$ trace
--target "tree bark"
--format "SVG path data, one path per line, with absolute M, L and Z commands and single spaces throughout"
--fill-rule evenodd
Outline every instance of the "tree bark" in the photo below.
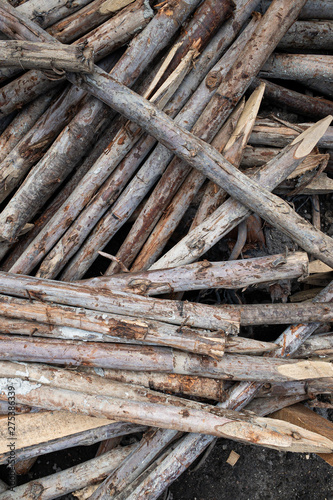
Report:
M 298 81 L 305 85 L 320 91 L 332 98 L 332 88 L 333 76 L 332 65 L 333 57 L 328 55 L 298 54 L 283 54 L 275 53 L 267 60 L 260 73 L 264 78 L 274 78 L 292 80 Z
M 306 50 L 321 50 L 328 51 L 333 49 L 333 22 L 326 19 L 322 21 L 317 20 L 313 21 L 296 21 L 290 28 L 279 43 L 278 45 L 278 49 L 285 49 L 294 51 L 299 49 Z
M 227 21 L 197 61 L 196 66 L 189 75 L 179 91 L 167 107 L 166 111 L 170 116 L 174 116 L 184 104 L 206 73 L 217 61 L 230 42 L 251 13 L 257 0 L 237 0 L 237 10 L 232 20 Z M 69 200 L 71 203 L 64 205 L 63 209 L 59 210 L 46 229 L 40 233 L 36 239 L 12 268 L 12 272 L 29 272 L 50 249 L 83 207 L 79 200 L 84 198 L 76 196 L 80 193 L 81 184 Z M 132 192 L 131 197 L 140 190 L 146 189 L 146 185 L 151 186 L 160 173 L 153 174 L 153 179 L 148 182 L 140 169 L 140 185 Z M 158 161 L 149 166 L 146 171 L 150 174 L 156 170 L 156 165 L 160 164 L 160 158 Z M 199 95 L 197 101 L 197 107 L 203 101 L 202 92 L 199 91 Z M 163 146 L 157 146 L 157 149 L 162 149 L 169 158 L 170 154 Z M 88 185 L 82 183 L 84 194 L 88 189 Z M 207 87 L 203 86 L 204 95 L 206 95 Z M 151 139 L 151 147 L 155 144 L 155 140 Z M 210 96 L 212 91 L 208 89 L 208 96 Z M 45 252 L 40 249 L 45 247 Z M 137 154 L 134 150 L 133 155 Z
M 193 230 L 152 266 L 152 269 L 172 267 L 192 262 L 202 255 L 234 227 L 247 217 L 251 212 L 234 200 L 229 199 L 222 205 L 207 219 Z M 252 178 L 259 182 L 266 189 L 272 190 L 286 177 L 292 172 L 301 160 L 293 151 L 297 148 L 297 143 L 289 146 L 270 162 L 255 173 Z M 284 203 L 280 199 L 280 210 Z M 324 119 L 327 124 L 330 119 Z M 302 140 L 300 135 L 297 140 Z M 320 253 L 323 255 L 325 250 L 321 247 L 324 250 Z M 303 219 L 301 224 L 305 226 Z M 294 241 L 295 237 L 291 236 Z
M 331 453 L 333 448 L 333 442 L 317 434 L 283 422 L 273 421 L 266 418 L 254 417 L 250 414 L 236 412 L 228 410 L 223 410 L 213 407 L 211 411 L 204 410 L 182 409 L 169 405 L 168 406 L 150 403 L 127 402 L 114 398 L 106 397 L 102 400 L 84 393 L 46 387 L 39 384 L 31 384 L 27 381 L 25 388 L 18 386 L 16 392 L 16 401 L 25 403 L 35 401 L 40 406 L 55 410 L 68 409 L 72 412 L 116 419 L 155 426 L 160 426 L 170 429 L 188 432 L 200 432 L 251 443 L 285 451 Z M 8 379 L 2 378 L 1 385 L 8 384 Z M 2 388 L 1 399 L 7 398 Z
M 111 291 L 115 290 L 142 295 L 154 295 L 187 290 L 215 288 L 244 288 L 253 284 L 300 277 L 307 274 L 308 257 L 305 253 L 297 252 L 291 255 L 285 256 L 281 254 L 277 255 L 231 262 L 209 262 L 205 260 L 188 266 L 180 266 L 176 268 L 132 273 L 120 273 L 109 276 L 92 278 L 80 281 L 79 283 Z
M 89 73 L 93 72 L 93 52 L 91 48 L 78 45 L 71 47 L 64 46 L 59 48 L 54 43 L 50 44 L 38 42 L 33 42 L 14 40 L 0 41 L 0 63 L 4 66 L 10 66 L 21 67 L 24 69 L 49 69 L 53 70 Z

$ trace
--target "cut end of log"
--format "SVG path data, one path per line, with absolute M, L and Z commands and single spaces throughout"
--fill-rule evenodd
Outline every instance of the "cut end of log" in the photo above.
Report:
M 294 155 L 295 159 L 304 157 L 308 155 L 316 145 L 319 140 L 325 133 L 332 120 L 332 115 L 328 115 L 328 116 L 319 121 L 298 136 L 290 145 L 294 145 L 300 143 L 299 147 L 296 150 Z

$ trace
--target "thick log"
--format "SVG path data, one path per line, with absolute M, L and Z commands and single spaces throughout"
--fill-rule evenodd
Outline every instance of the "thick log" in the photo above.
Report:
M 117 293 L 117 294 L 95 289 L 95 288 L 82 285 L 65 283 L 18 275 L 1 272 L 0 291 L 18 297 L 34 299 L 66 305 L 82 307 L 93 310 L 110 313 L 135 316 L 139 318 L 151 319 L 184 326 L 185 325 L 198 328 L 204 328 L 214 330 L 223 330 L 226 325 L 234 323 L 236 333 L 238 326 L 238 319 L 219 311 L 213 306 L 187 302 L 167 300 L 162 300 L 137 296 L 133 294 Z
M 312 0 L 311 2 L 307 2 L 303 7 L 300 12 L 299 17 L 301 19 L 333 19 L 332 6 L 331 0 Z M 271 3 L 270 0 L 260 0 L 261 11 L 265 12 Z
M 296 352 L 294 355 L 295 358 L 313 356 L 317 356 L 321 358 L 324 358 L 333 354 L 333 337 L 332 332 L 328 334 L 316 335 L 311 337 L 307 340 L 304 343 Z
M 87 367 L 78 367 L 78 371 L 89 374 L 98 375 L 104 378 L 126 383 L 138 385 L 158 391 L 164 391 L 179 394 L 189 395 L 214 400 L 221 401 L 226 397 L 225 384 L 222 380 L 194 376 L 190 376 L 177 374 L 169 374 L 153 372 L 138 372 L 126 370 L 99 369 Z M 304 383 L 302 387 L 304 393 Z
M 262 385 L 258 393 L 259 398 L 267 397 L 267 398 L 279 396 L 305 395 L 309 398 L 313 398 L 314 395 L 321 394 L 329 394 L 332 390 L 333 379 L 326 379 L 321 381 L 319 380 L 315 380 L 307 382 L 288 382 L 280 384 L 270 384 L 270 383 Z
M 0 362 L 0 369 L 1 377 L 24 379 L 51 387 L 66 389 L 69 387 L 76 392 L 83 392 L 91 395 L 106 396 L 116 398 L 141 402 L 167 404 L 187 408 L 204 409 L 205 405 L 201 403 L 170 395 L 166 395 L 159 392 L 137 386 L 99 377 L 95 375 L 86 374 L 82 372 L 61 369 L 38 364 Z
M 193 91 L 207 72 L 217 61 L 225 49 L 252 12 L 256 0 L 238 0 L 234 19 L 227 21 L 197 61 L 195 67 L 188 76 L 184 84 L 171 102 L 166 111 L 170 116 L 174 116 L 184 104 Z M 95 177 L 93 182 L 79 184 L 78 189 L 63 207 L 46 227 L 12 268 L 13 272 L 29 272 L 50 249 L 83 207 L 85 203 L 85 196 L 91 186 L 98 182 Z M 146 176 L 140 171 L 140 184 L 131 192 L 130 199 L 141 190 L 149 189 L 159 174 L 158 172 L 153 174 L 153 179 L 148 182 L 146 178 L 162 161 L 158 157 L 158 161 L 154 161 L 147 169 Z M 201 85 L 195 109 L 200 106 L 203 100 L 202 94 L 207 95 L 207 87 Z M 163 146 L 157 146 L 157 149 L 161 149 L 170 156 L 168 151 Z M 143 153 L 141 149 L 139 150 L 141 162 L 141 154 L 146 154 L 146 148 Z M 154 145 L 156 141 L 152 140 L 149 148 Z M 144 191 L 138 199 L 139 200 L 144 196 Z M 80 195 L 82 186 L 84 195 Z M 211 96 L 211 89 L 207 96 Z M 137 151 L 133 151 L 134 158 Z M 140 201 L 135 202 L 134 207 Z M 108 156 L 108 165 L 110 160 Z
M 33 21 L 38 23 L 41 27 L 45 28 L 53 24 L 59 20 L 68 16 L 87 5 L 92 0 L 77 0 L 74 2 L 69 2 L 65 0 L 43 0 L 30 0 L 20 5 L 16 8 L 19 13 L 28 16 Z
M 316 119 L 325 117 L 333 112 L 333 102 L 327 99 L 309 96 L 286 88 L 263 79 L 266 85 L 265 90 L 265 98 L 275 103 L 273 104 L 279 103 L 280 107 L 284 105 L 290 108 L 291 111 Z M 255 79 L 252 85 L 256 85 L 258 79 Z
M 333 442 L 328 439 L 290 424 L 259 417 L 255 417 L 250 414 L 218 409 L 213 406 L 211 411 L 206 410 L 182 409 L 169 405 L 168 406 L 150 403 L 126 402 L 117 398 L 103 397 L 103 400 L 84 393 L 46 387 L 39 384 L 35 384 L 25 381 L 24 387 L 17 384 L 16 391 L 16 398 L 18 402 L 37 402 L 39 406 L 55 410 L 68 409 L 72 412 L 116 419 L 155 426 L 161 426 L 168 429 L 204 433 L 222 437 L 235 439 L 241 442 L 255 443 L 263 446 L 286 451 L 300 451 L 330 453 L 333 448 Z M 1 378 L 1 399 L 6 399 L 5 389 L 8 384 L 8 379 Z
M 110 344 L 104 345 L 86 342 L 78 342 L 50 339 L 32 338 L 7 336 L 1 335 L 0 340 L 1 349 L 0 359 L 4 361 L 40 362 L 52 364 L 77 366 L 82 365 L 104 368 L 123 369 L 138 371 L 152 371 L 200 376 L 228 380 L 240 380 L 261 382 L 266 381 L 279 382 L 286 381 L 325 378 L 333 376 L 333 369 L 331 364 L 323 361 L 283 360 L 244 355 L 226 354 L 219 359 L 174 350 L 164 347 L 141 346 L 120 344 Z
M 0 500 L 17 500 L 23 497 L 31 496 L 30 491 L 38 492 L 39 499 L 49 499 L 56 498 L 86 486 L 102 480 L 110 474 L 110 472 L 117 468 L 124 459 L 137 447 L 136 443 L 125 447 L 119 447 L 105 454 L 75 466 L 45 477 L 37 479 L 0 494 Z
M 112 2 L 105 0 L 95 0 L 89 2 L 89 4 L 78 11 L 53 24 L 48 30 L 49 33 L 63 43 L 69 43 L 95 28 L 114 15 L 119 10 L 123 9 L 129 4 L 133 3 L 134 0 L 123 0 L 120 2 Z
M 333 30 L 333 22 L 326 19 L 322 21 L 317 20 L 313 21 L 298 21 L 293 24 L 278 44 L 278 49 L 285 49 L 294 51 L 299 49 L 312 50 L 310 51 L 321 50 L 328 51 L 333 49 L 333 38 L 332 34 Z
M 18 66 L 24 69 L 49 69 L 53 70 L 91 73 L 93 70 L 93 52 L 91 48 L 80 45 L 76 45 L 72 47 L 63 46 L 59 47 L 53 43 L 52 44 L 14 40 L 0 41 L 0 63 L 4 66 Z
M 234 200 L 227 200 L 224 204 L 217 208 L 214 213 L 187 235 L 158 261 L 151 268 L 164 268 L 177 266 L 183 264 L 192 262 L 202 255 L 234 227 L 247 217 L 251 212 Z M 293 153 L 295 146 L 292 142 L 291 145 L 285 149 L 265 166 L 260 169 L 252 178 L 259 182 L 266 189 L 272 190 L 286 177 L 293 171 L 296 165 L 294 162 L 302 158 L 294 158 L 299 155 Z M 279 165 L 277 169 L 275 165 Z
M 2 306 L 2 315 L 8 318 L 13 317 L 19 319 L 29 320 L 58 325 L 61 335 L 66 338 L 77 338 L 81 336 L 82 340 L 97 340 L 101 342 L 125 342 L 153 345 L 160 345 L 178 348 L 182 350 L 220 357 L 224 355 L 225 343 L 225 334 L 221 332 L 216 332 L 192 330 L 185 327 L 179 328 L 174 325 L 168 325 L 163 323 L 136 321 L 134 317 L 127 320 L 127 316 L 114 317 L 107 314 L 100 315 L 83 309 L 41 304 L 37 302 L 30 303 L 21 299 L 11 299 L 2 295 L 0 299 Z M 240 347 L 240 351 L 269 351 L 274 348 L 274 344 L 257 343 L 245 340 L 244 347 Z M 96 350 L 96 355 L 104 356 L 103 352 L 108 349 L 107 344 L 100 343 L 94 347 L 95 343 L 91 343 L 83 349 Z M 237 350 L 237 342 L 231 342 L 232 350 Z M 79 328 L 85 332 L 72 331 L 72 328 Z
M 142 295 L 154 295 L 179 291 L 214 288 L 244 288 L 254 284 L 284 279 L 295 278 L 308 274 L 307 268 L 308 260 L 306 253 L 297 252 L 287 256 L 281 254 L 270 256 L 231 262 L 209 262 L 205 260 L 191 265 L 174 268 L 140 272 L 122 273 L 101 277 L 97 277 L 79 281 L 79 283 L 111 291 L 115 290 Z
M 332 56 L 326 55 L 300 54 L 292 54 L 274 53 L 267 61 L 261 70 L 260 75 L 265 78 L 274 78 L 291 80 L 295 80 L 300 82 L 323 93 L 332 97 L 332 83 L 333 79 L 332 64 L 333 59 Z

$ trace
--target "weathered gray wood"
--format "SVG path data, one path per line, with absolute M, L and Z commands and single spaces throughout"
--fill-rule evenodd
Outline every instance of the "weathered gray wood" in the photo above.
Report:
M 255 6 L 256 0 L 237 0 L 237 9 L 232 20 L 227 21 L 212 41 L 197 60 L 195 67 L 187 77 L 183 85 L 168 106 L 166 110 L 170 116 L 174 116 L 184 104 L 193 91 L 198 85 L 207 72 L 218 60 L 225 49 L 249 16 Z M 59 237 L 63 233 L 85 204 L 85 196 L 91 186 L 97 184 L 98 180 L 94 176 L 94 181 L 80 184 L 69 200 L 53 218 L 49 225 L 40 233 L 36 239 L 12 268 L 13 272 L 29 272 L 52 247 Z M 130 198 L 135 194 L 138 201 L 134 200 L 134 208 L 144 195 L 144 190 L 149 189 L 159 173 L 156 169 L 163 162 L 159 156 L 156 161 L 152 161 L 151 165 L 147 166 L 146 175 L 140 170 L 140 177 L 141 181 L 131 193 Z M 199 86 L 198 91 L 194 93 L 197 97 L 194 104 L 193 109 L 198 110 L 208 96 L 208 100 L 213 91 L 204 84 Z M 135 157 L 138 152 L 141 160 L 141 155 L 147 153 L 145 148 L 143 152 L 141 148 L 137 151 L 133 151 L 134 158 L 127 161 L 138 161 Z M 169 159 L 170 153 L 162 146 L 157 146 L 157 150 L 162 150 Z M 156 141 L 150 140 L 149 148 L 154 145 Z M 146 180 L 147 175 L 153 176 L 153 180 Z M 190 118 L 186 114 L 185 121 Z M 81 188 L 84 196 L 80 195 Z M 140 189 L 140 196 L 136 195 Z M 257 23 L 252 21 L 252 26 Z M 108 164 L 111 161 L 108 156 Z
M 321 50 L 328 51 L 333 49 L 333 22 L 326 19 L 322 21 L 317 20 L 313 21 L 297 21 L 291 26 L 278 45 L 278 49 L 285 49 L 294 51 L 299 49 L 312 50 L 310 51 Z
M 16 7 L 17 11 L 24 15 L 27 15 L 31 20 L 36 22 L 44 28 L 54 23 L 59 20 L 68 16 L 88 4 L 92 0 L 77 0 L 74 2 L 69 2 L 66 0 L 29 0 Z
M 152 266 L 152 269 L 159 268 L 173 267 L 183 264 L 192 262 L 202 255 L 242 220 L 244 220 L 246 216 L 250 215 L 250 211 L 236 201 L 229 199 L 202 223 L 193 230 Z M 261 183 L 266 189 L 273 189 L 286 177 L 293 171 L 301 158 L 295 158 L 293 151 L 294 145 L 291 144 L 265 166 L 258 170 L 256 174 L 252 174 L 254 179 Z M 304 220 L 301 224 L 305 227 Z M 281 199 L 281 207 L 283 203 Z
M 296 80 L 325 94 L 332 97 L 332 89 L 333 76 L 332 65 L 333 57 L 328 55 L 298 54 L 286 54 L 274 53 L 267 61 L 259 74 L 265 78 L 275 78 L 291 80 Z
M 289 107 L 291 111 L 317 119 L 322 118 L 333 112 L 333 102 L 330 100 L 322 98 L 314 97 L 297 92 L 283 87 L 264 79 L 266 85 L 265 92 L 265 97 L 276 104 L 278 102 L 282 106 L 284 105 Z M 256 85 L 259 79 L 254 79 L 253 85 Z
M 281 360 L 254 356 L 231 354 L 225 354 L 222 358 L 216 359 L 206 356 L 197 355 L 164 347 L 143 346 L 120 344 L 110 344 L 104 345 L 94 343 L 51 339 L 17 337 L 1 335 L 0 340 L 1 351 L 0 360 L 7 361 L 40 362 L 61 365 L 85 365 L 103 368 L 124 369 L 139 371 L 148 370 L 152 371 L 193 375 L 229 380 L 240 380 L 261 382 L 266 381 L 275 382 L 297 380 L 325 378 L 333 376 L 333 368 L 331 364 L 323 361 Z
M 106 479 L 95 491 L 89 499 L 94 500 L 110 497 L 115 497 L 129 484 L 133 482 L 160 454 L 177 436 L 177 431 L 166 431 L 162 429 L 150 429 L 143 437 L 138 447 L 122 463 L 119 468 Z
M 205 260 L 191 265 L 168 269 L 159 269 L 152 271 L 135 272 L 114 274 L 110 276 L 97 277 L 79 281 L 79 283 L 111 291 L 115 290 L 144 295 L 152 295 L 180 291 L 210 288 L 243 288 L 258 283 L 268 282 L 283 279 L 296 278 L 307 274 L 308 259 L 306 253 L 297 252 L 287 256 L 281 254 L 270 256 L 231 262 L 209 262 Z
M 136 271 L 150 268 L 162 251 L 169 238 L 180 222 L 184 214 L 189 207 L 195 196 L 205 180 L 205 176 L 196 170 L 191 171 L 183 164 L 183 169 L 189 173 L 183 184 L 176 193 L 164 212 L 160 212 L 161 216 L 158 222 L 132 265 L 132 270 Z M 259 109 L 264 90 L 264 86 L 260 85 L 252 94 L 246 103 L 234 129 L 228 125 L 229 119 L 233 118 L 233 112 L 222 128 L 212 141 L 212 146 L 219 151 L 223 153 L 224 158 L 237 167 L 248 139 L 252 127 Z M 205 131 L 205 137 L 208 142 L 211 138 L 210 131 L 210 121 L 205 123 L 201 120 L 198 120 L 191 132 L 200 136 L 200 129 Z M 132 243 L 133 247 L 138 239 L 136 235 L 132 235 L 133 240 Z M 123 260 L 117 252 L 117 256 L 122 262 Z M 154 212 L 160 213 L 156 206 Z M 125 265 L 129 264 L 125 258 Z M 130 242 L 130 233 L 127 238 Z
M 93 52 L 91 48 L 81 45 L 77 45 L 70 47 L 65 46 L 59 47 L 53 43 L 52 44 L 15 40 L 9 40 L 7 41 L 0 41 L 0 63 L 4 66 L 18 66 L 24 69 L 49 69 L 53 70 L 92 73 L 93 69 Z
M 332 6 L 332 0 L 312 0 L 311 2 L 307 2 L 301 10 L 299 16 L 300 19 L 333 19 Z M 271 3 L 270 0 L 260 0 L 261 11 L 265 12 Z
M 8 273 L 0 272 L 1 279 L 0 286 L 1 293 L 10 294 L 17 297 L 32 298 L 64 305 L 76 306 L 98 311 L 123 315 L 129 315 L 147 319 L 156 319 L 173 324 L 216 330 L 223 330 L 225 325 L 235 323 L 235 333 L 238 327 L 238 319 L 228 313 L 224 314 L 222 310 L 217 313 L 215 306 L 180 301 L 164 300 L 142 297 L 131 294 L 106 292 L 82 285 L 65 283 L 19 275 L 12 275 Z
M 333 352 L 333 337 L 332 332 L 328 334 L 316 335 L 311 337 L 307 340 L 304 343 L 296 352 L 294 355 L 295 358 L 313 356 L 317 356 L 322 359 L 325 359 L 326 356 L 331 356 Z
M 83 393 L 46 387 L 40 384 L 25 382 L 21 384 L 16 383 L 16 401 L 25 403 L 35 401 L 42 407 L 55 410 L 66 409 L 72 412 L 116 419 L 155 426 L 161 426 L 169 429 L 212 434 L 216 436 L 236 439 L 242 442 L 255 442 L 260 445 L 286 451 L 331 452 L 333 448 L 333 442 L 314 433 L 295 426 L 277 421 L 273 422 L 268 418 L 255 417 L 250 414 L 218 409 L 214 407 L 208 412 L 208 405 L 205 410 L 181 409 L 171 405 L 166 406 L 158 404 L 133 402 L 107 397 L 99 398 Z M 8 386 L 8 379 L 1 377 L 1 400 L 6 398 L 3 388 Z
M 85 446 L 89 446 L 102 440 L 145 431 L 146 427 L 128 423 L 108 421 L 104 419 L 94 419 L 90 417 L 82 419 L 77 415 L 70 414 L 67 412 L 43 412 L 29 414 L 28 419 L 24 418 L 28 415 L 19 414 L 21 405 L 17 405 L 18 412 L 16 418 L 17 430 L 21 434 L 16 444 L 16 456 L 18 460 L 27 460 L 36 456 L 45 454 L 69 448 L 80 445 Z M 1 449 L 0 458 L 0 463 L 5 464 L 9 456 L 9 451 Z M 0 433 L 4 440 L 7 435 L 7 429 L 1 428 Z M 45 432 L 45 424 L 52 428 L 51 432 Z M 4 403 L 8 406 L 8 402 L 0 401 Z M 62 427 L 62 431 L 58 432 L 60 427 Z M 72 424 L 69 426 L 69 420 Z
M 125 15 L 121 12 L 105 23 L 98 29 L 93 32 L 91 38 L 89 33 L 82 38 L 82 43 L 86 42 L 93 48 L 96 60 L 99 60 L 103 55 L 111 53 L 115 49 L 127 42 L 132 38 L 133 34 L 142 29 L 148 24 L 153 14 L 149 6 L 141 0 L 138 0 L 129 6 L 130 12 L 126 11 Z M 50 80 L 44 73 L 35 70 L 31 70 L 3 87 L 1 96 L 0 107 L 0 113 L 5 115 L 29 102 L 36 97 L 46 92 L 59 84 L 59 80 L 55 81 Z M 52 37 L 48 40 L 51 41 Z
M 95 0 L 89 2 L 88 5 L 54 24 L 48 29 L 48 32 L 62 42 L 68 43 L 78 38 L 85 33 L 92 30 L 96 27 L 104 22 L 118 11 L 135 0 L 125 0 L 121 2 L 118 2 L 118 6 L 114 1 L 113 4 L 117 7 L 112 10 L 112 3 L 107 1 L 105 0 Z
M 18 487 L 11 491 L 6 491 L 0 494 L 0 500 L 17 500 L 29 496 L 31 498 L 35 497 L 37 490 L 38 498 L 43 499 L 52 499 L 71 492 L 100 480 L 108 476 L 112 470 L 116 469 L 126 456 L 136 448 L 136 443 L 125 447 L 119 447 L 105 454 L 91 460 L 48 476 L 34 480 Z M 35 491 L 31 497 L 31 491 Z

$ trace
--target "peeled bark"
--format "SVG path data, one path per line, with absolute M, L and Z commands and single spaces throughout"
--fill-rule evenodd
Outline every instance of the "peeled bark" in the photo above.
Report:
M 56 281 L 46 280 L 20 275 L 12 275 L 8 273 L 0 272 L 0 291 L 17 297 L 32 298 L 64 305 L 76 306 L 98 311 L 123 315 L 129 315 L 147 319 L 157 320 L 179 325 L 210 329 L 211 330 L 223 330 L 227 323 L 236 332 L 238 328 L 238 318 L 218 310 L 213 306 L 196 303 L 148 298 L 120 292 L 116 293 L 107 292 L 83 285 L 65 283 Z
M 36 42 L 31 42 L 15 40 L 0 41 L 0 64 L 6 67 L 11 66 L 15 67 L 19 66 L 25 69 L 44 69 L 57 70 L 62 72 L 67 71 L 89 73 L 93 72 L 93 51 L 88 47 L 78 45 L 71 47 L 64 46 L 60 48 L 53 43 L 51 44 Z
M 16 401 L 25 403 L 35 401 L 40 406 L 55 410 L 68 409 L 73 412 L 118 419 L 142 424 L 143 423 L 154 426 L 160 426 L 170 429 L 192 432 L 208 433 L 220 437 L 231 438 L 243 442 L 247 442 L 285 451 L 317 452 L 330 453 L 333 448 L 333 442 L 314 433 L 289 424 L 271 420 L 254 417 L 250 414 L 218 409 L 214 407 L 209 411 L 189 409 L 184 410 L 171 405 L 164 405 L 149 403 L 125 402 L 116 398 L 104 397 L 102 400 L 93 396 L 72 391 L 45 387 L 40 384 L 31 384 L 26 382 L 26 387 L 16 387 Z M 1 385 L 6 387 L 9 379 L 1 378 Z M 5 399 L 4 391 L 2 391 L 1 399 Z
M 258 283 L 298 277 L 307 274 L 307 263 L 308 259 L 305 253 L 297 252 L 286 257 L 283 254 L 231 262 L 209 262 L 205 260 L 188 266 L 180 266 L 175 268 L 132 273 L 120 273 L 109 276 L 92 278 L 78 282 L 111 291 L 115 290 L 143 295 L 154 295 L 187 290 L 217 288 L 243 288 Z

